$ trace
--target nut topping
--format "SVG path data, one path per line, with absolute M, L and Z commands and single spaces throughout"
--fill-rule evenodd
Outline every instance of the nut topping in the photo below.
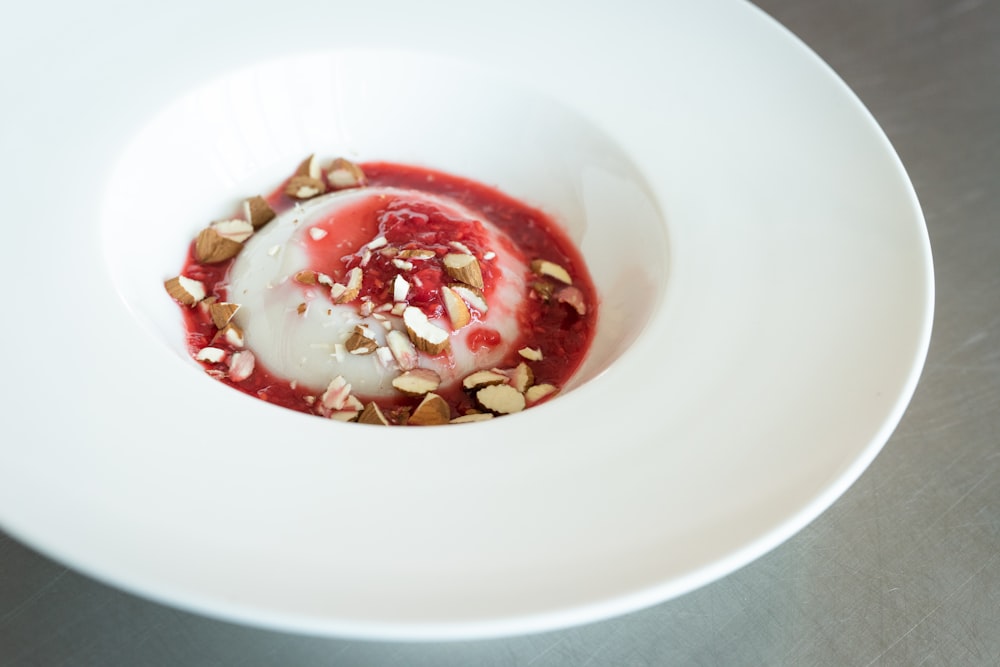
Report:
M 246 200 L 243 205 L 244 217 L 250 223 L 254 230 L 259 229 L 276 217 L 275 211 L 270 206 L 264 198 L 259 196 L 255 196 Z
M 509 414 L 522 411 L 525 407 L 525 398 L 515 387 L 505 384 L 497 384 L 484 387 L 478 390 L 475 395 L 476 400 L 484 409 L 497 414 Z
M 223 349 L 212 347 L 204 347 L 195 356 L 196 361 L 208 363 L 218 363 L 224 360 L 226 353 Z
M 400 275 L 396 275 L 393 282 L 393 300 L 396 302 L 402 302 L 406 300 L 411 285 Z
M 314 179 L 320 179 L 322 174 L 321 173 L 319 162 L 314 154 L 311 154 L 300 163 L 294 172 L 294 176 L 302 177 L 306 177 Z
M 478 289 L 483 289 L 484 285 L 480 267 L 477 259 L 472 254 L 458 253 L 449 253 L 444 256 L 443 261 L 444 268 L 448 275 L 454 279 Z
M 458 330 L 471 322 L 471 315 L 468 307 L 463 299 L 459 297 L 457 293 L 447 286 L 442 286 L 440 290 L 444 305 L 454 330 Z
M 363 274 L 361 268 L 355 267 L 348 272 L 347 284 L 334 283 L 331 287 L 331 296 L 336 304 L 343 304 L 354 300 L 359 294 L 363 279 Z
M 234 382 L 240 382 L 246 379 L 252 375 L 255 365 L 255 358 L 252 352 L 244 350 L 239 352 L 234 353 L 230 359 L 228 377 Z
M 475 390 L 487 386 L 507 383 L 509 379 L 507 376 L 498 372 L 489 370 L 479 370 L 467 376 L 463 379 L 463 387 L 468 390 Z
M 570 306 L 581 316 L 586 314 L 586 305 L 582 291 L 576 287 L 572 286 L 565 286 L 556 291 L 553 295 L 557 302 L 564 303 Z
M 304 200 L 312 198 L 324 193 L 326 189 L 324 182 L 319 179 L 306 176 L 294 176 L 289 181 L 284 191 L 286 195 L 295 199 Z
M 536 259 L 531 261 L 531 270 L 535 273 L 542 276 L 548 276 L 568 285 L 572 285 L 572 279 L 567 271 L 561 266 L 551 261 L 539 259 Z
M 337 158 L 333 160 L 327 173 L 327 179 L 333 189 L 337 190 L 362 186 L 366 184 L 367 180 L 363 171 L 358 165 L 343 158 Z
M 250 222 L 239 219 L 232 219 L 213 222 L 210 226 L 221 236 L 241 244 L 252 236 L 254 230 Z
M 522 361 L 519 365 L 507 373 L 510 380 L 510 385 L 523 394 L 532 384 L 534 380 L 534 375 L 530 367 Z
M 206 295 L 204 284 L 199 281 L 188 278 L 182 275 L 180 275 L 164 282 L 165 289 L 171 297 L 183 305 L 188 306 L 193 306 L 204 299 Z
M 434 393 L 428 393 L 407 420 L 407 424 L 414 425 L 432 425 L 447 424 L 451 417 L 450 409 L 446 401 L 440 396 Z
M 476 309 L 481 313 L 485 314 L 488 310 L 487 303 L 483 294 L 479 289 L 465 284 L 456 283 L 448 286 L 470 306 Z
M 378 346 L 377 342 L 372 338 L 366 328 L 359 325 L 354 328 L 352 333 L 345 342 L 345 347 L 349 353 L 357 355 L 366 355 L 375 352 Z
M 373 402 L 369 402 L 365 407 L 358 418 L 358 423 L 381 425 L 385 426 L 390 424 L 377 404 Z
M 240 308 L 239 304 L 224 302 L 215 302 L 210 305 L 209 309 L 210 315 L 216 328 L 221 330 L 231 321 L 235 314 Z
M 347 382 L 343 376 L 339 375 L 332 379 L 327 388 L 320 397 L 321 406 L 329 410 L 342 410 L 347 404 L 350 397 L 351 385 Z
M 557 392 L 557 387 L 548 383 L 535 385 L 527 389 L 524 395 L 526 400 L 527 404 L 531 405 Z
M 425 314 L 418 307 L 408 306 L 403 312 L 403 320 L 410 339 L 418 350 L 425 352 L 431 355 L 436 355 L 447 349 L 450 345 L 449 334 L 443 329 L 430 322 Z
M 416 367 L 418 360 L 417 350 L 407 335 L 401 331 L 393 330 L 386 335 L 387 346 L 399 367 L 405 371 Z
M 518 354 L 524 358 L 531 361 L 539 361 L 543 359 L 543 354 L 540 348 L 535 348 L 525 347 L 518 350 Z
M 484 421 L 491 419 L 495 416 L 491 413 L 487 412 L 483 413 L 473 412 L 450 420 L 450 424 L 468 423 Z
M 433 370 L 424 368 L 414 368 L 403 373 L 392 380 L 392 386 L 407 396 L 421 396 L 436 390 L 440 384 L 441 380 L 440 376 Z
M 243 247 L 241 243 L 223 236 L 213 227 L 209 227 L 202 230 L 195 239 L 195 256 L 198 261 L 207 264 L 212 264 L 221 262 L 236 256 Z

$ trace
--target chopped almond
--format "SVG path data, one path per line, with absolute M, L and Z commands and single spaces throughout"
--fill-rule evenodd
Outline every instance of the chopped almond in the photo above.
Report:
M 240 308 L 239 304 L 224 302 L 215 302 L 210 305 L 210 314 L 214 324 L 219 329 L 223 329 L 233 318 L 235 314 Z
M 401 275 L 396 275 L 393 282 L 393 300 L 396 302 L 402 302 L 406 300 L 410 287 L 410 283 L 404 279 Z
M 349 353 L 357 355 L 365 355 L 373 353 L 378 346 L 377 342 L 370 336 L 368 331 L 360 325 L 355 327 L 351 334 L 345 342 L 345 347 Z
M 510 379 L 505 375 L 496 371 L 486 370 L 479 370 L 467 376 L 463 379 L 463 387 L 467 390 L 475 390 L 487 386 L 507 383 Z
M 440 384 L 441 380 L 440 376 L 431 369 L 421 368 L 414 368 L 403 373 L 392 380 L 392 386 L 407 396 L 421 396 L 436 390 Z
M 315 154 L 311 154 L 300 163 L 294 172 L 294 176 L 309 177 L 309 178 L 318 179 L 321 177 L 321 171 L 320 166 Z
M 221 338 L 233 347 L 238 348 L 242 348 L 244 345 L 244 331 L 234 324 L 231 322 L 218 332 L 213 342 L 217 339 Z
M 470 423 L 484 421 L 491 419 L 495 416 L 492 413 L 486 412 L 484 413 L 470 413 L 450 420 L 449 424 Z
M 243 247 L 241 243 L 221 235 L 212 226 L 202 230 L 195 239 L 195 257 L 200 262 L 208 264 L 218 263 L 236 256 Z
M 275 218 L 276 214 L 264 198 L 259 196 L 255 196 L 245 200 L 243 207 L 245 219 L 250 222 L 254 230 L 257 230 Z
M 445 308 L 451 322 L 453 330 L 457 330 L 469 324 L 471 320 L 471 315 L 468 307 L 463 299 L 454 291 L 446 286 L 442 286 L 440 291 Z
M 545 302 L 549 302 L 552 297 L 555 288 L 552 283 L 544 281 L 534 281 L 531 285 L 532 290 Z
M 195 355 L 195 359 L 200 362 L 211 363 L 218 363 L 224 360 L 226 353 L 223 349 L 212 347 L 204 347 Z
M 524 358 L 531 361 L 539 361 L 543 359 L 543 354 L 540 348 L 535 348 L 525 347 L 518 350 L 518 354 Z
M 348 273 L 346 286 L 335 282 L 331 287 L 331 296 L 336 304 L 340 304 L 349 303 L 358 297 L 363 280 L 363 271 L 358 267 L 353 267 Z
M 338 410 L 330 412 L 328 416 L 329 419 L 342 422 L 353 422 L 357 420 L 360 414 L 358 410 L 350 409 L 346 409 L 344 410 Z
M 255 366 L 255 358 L 252 352 L 245 350 L 233 354 L 229 362 L 229 371 L 228 375 L 230 379 L 235 382 L 240 382 L 248 378 L 253 373 Z
M 448 286 L 470 306 L 476 309 L 481 313 L 485 314 L 488 310 L 488 306 L 482 291 L 474 287 L 460 283 L 456 283 Z
M 519 365 L 507 373 L 510 380 L 510 385 L 523 394 L 532 384 L 534 380 L 534 375 L 530 367 L 522 361 Z
M 407 424 L 414 425 L 432 425 L 447 424 L 450 420 L 451 416 L 450 409 L 446 401 L 440 396 L 434 393 L 428 393 L 407 420 Z
M 456 280 L 469 285 L 478 289 L 483 289 L 484 285 L 480 267 L 477 259 L 472 254 L 458 253 L 449 253 L 444 256 L 443 261 L 443 265 L 445 270 L 449 276 Z
M 393 330 L 388 333 L 386 337 L 387 346 L 399 367 L 405 371 L 416 367 L 418 360 L 418 356 L 416 348 L 407 335 L 401 331 Z
M 425 249 L 404 249 L 397 254 L 402 259 L 416 259 L 420 260 L 433 258 L 437 255 L 433 250 Z
M 546 260 L 540 259 L 536 259 L 531 261 L 531 270 L 538 275 L 547 276 L 551 277 L 565 284 L 572 284 L 572 279 L 566 269 L 556 263 Z
M 337 158 L 333 160 L 327 173 L 327 179 L 333 189 L 337 190 L 362 186 L 366 184 L 367 180 L 363 170 L 356 164 L 343 158 Z
M 509 414 L 522 411 L 525 406 L 525 398 L 515 387 L 505 384 L 497 384 L 484 387 L 478 390 L 475 395 L 477 402 L 485 409 L 496 414 Z
M 329 410 L 342 410 L 347 404 L 352 387 L 343 376 L 339 375 L 332 379 L 327 388 L 320 397 L 321 406 Z
M 443 329 L 430 322 L 425 314 L 418 307 L 408 306 L 403 312 L 403 320 L 410 339 L 418 350 L 434 355 L 438 354 L 447 349 L 450 343 L 449 334 Z
M 165 288 L 169 295 L 183 305 L 192 306 L 205 299 L 206 295 L 204 284 L 199 281 L 188 278 L 182 275 L 180 275 L 164 282 Z
M 294 176 L 289 181 L 285 189 L 285 194 L 295 199 L 304 200 L 312 198 L 324 193 L 326 189 L 324 182 L 320 179 L 307 176 Z
M 250 222 L 240 219 L 232 219 L 213 222 L 210 227 L 215 230 L 221 237 L 229 239 L 238 243 L 242 243 L 252 236 L 254 229 Z
M 557 392 L 557 387 L 548 383 L 535 385 L 527 389 L 524 395 L 526 400 L 527 404 L 531 405 Z
M 364 408 L 358 419 L 358 423 L 381 425 L 389 425 L 388 421 L 381 410 L 375 402 L 369 402 Z

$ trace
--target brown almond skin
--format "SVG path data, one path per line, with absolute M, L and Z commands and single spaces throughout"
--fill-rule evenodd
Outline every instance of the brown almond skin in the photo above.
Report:
M 440 396 L 434 393 L 428 393 L 407 420 L 407 425 L 436 425 L 447 424 L 451 419 L 450 409 L 446 401 Z
M 243 244 L 221 236 L 213 228 L 204 228 L 195 239 L 195 256 L 198 261 L 207 264 L 212 264 L 221 262 L 236 256 L 242 250 Z
M 374 402 L 369 402 L 361 413 L 357 421 L 359 423 L 387 426 L 389 423 L 380 409 Z

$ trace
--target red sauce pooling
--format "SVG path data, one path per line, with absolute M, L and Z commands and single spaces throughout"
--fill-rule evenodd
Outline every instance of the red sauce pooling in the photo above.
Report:
M 516 351 L 524 346 L 543 350 L 543 359 L 529 362 L 536 384 L 548 383 L 562 388 L 582 362 L 594 334 L 598 306 L 596 292 L 581 256 L 567 236 L 546 214 L 490 187 L 471 180 L 423 168 L 382 162 L 361 164 L 369 185 L 411 189 L 449 198 L 480 214 L 509 236 L 515 248 L 488 248 L 484 229 L 463 220 L 459 225 L 445 213 L 418 201 L 394 200 L 382 208 L 367 199 L 345 219 L 344 212 L 314 225 L 328 232 L 312 253 L 314 263 L 335 280 L 342 280 L 349 269 L 361 263 L 363 245 L 380 233 L 395 246 L 432 247 L 439 257 L 454 251 L 451 242 L 458 241 L 480 258 L 486 251 L 517 253 L 529 259 L 545 259 L 566 268 L 585 300 L 585 312 L 530 288 L 518 315 L 521 339 L 498 367 L 512 368 L 525 360 Z M 237 383 L 227 377 L 227 362 L 203 363 L 208 373 L 243 392 L 289 409 L 315 414 L 315 392 L 272 374 L 258 362 L 253 375 Z M 188 347 L 192 356 L 208 345 L 225 349 L 230 355 L 238 351 L 220 338 L 206 308 L 184 308 Z M 224 302 L 227 298 L 227 275 L 233 260 L 206 266 L 195 259 L 192 242 L 181 274 L 204 283 L 208 295 Z M 431 268 L 415 272 L 421 286 L 411 290 L 408 301 L 432 317 L 443 313 L 437 290 L 448 279 L 437 264 L 431 263 Z M 398 272 L 389 259 L 373 254 L 365 267 L 362 292 L 376 302 L 391 301 L 392 279 Z M 450 403 L 455 417 L 476 407 L 473 399 L 458 386 L 437 391 Z M 483 327 L 468 338 L 471 349 L 491 349 L 502 343 L 498 332 Z M 420 401 L 401 397 L 397 399 L 375 399 L 388 415 L 404 414 Z M 296 202 L 284 194 L 284 183 L 267 199 L 278 214 L 290 209 Z M 489 262 L 480 262 L 488 300 L 491 281 Z M 541 281 L 558 290 L 562 285 L 532 274 L 526 277 L 527 285 Z

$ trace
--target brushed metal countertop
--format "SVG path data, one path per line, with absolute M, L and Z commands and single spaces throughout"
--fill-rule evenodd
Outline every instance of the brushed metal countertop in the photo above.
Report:
M 680 598 L 640 612 L 578 628 L 525 637 L 472 642 L 414 644 L 320 639 L 241 627 L 164 607 L 99 584 L 43 557 L 0 533 L 0 665 L 394 665 L 398 666 L 553 665 L 1000 665 L 1000 2 L 981 0 L 759 0 L 758 5 L 801 37 L 846 80 L 884 128 L 911 176 L 925 213 L 934 254 L 937 294 L 934 333 L 926 368 L 909 410 L 881 454 L 853 487 L 815 522 L 779 548 L 726 578 Z

